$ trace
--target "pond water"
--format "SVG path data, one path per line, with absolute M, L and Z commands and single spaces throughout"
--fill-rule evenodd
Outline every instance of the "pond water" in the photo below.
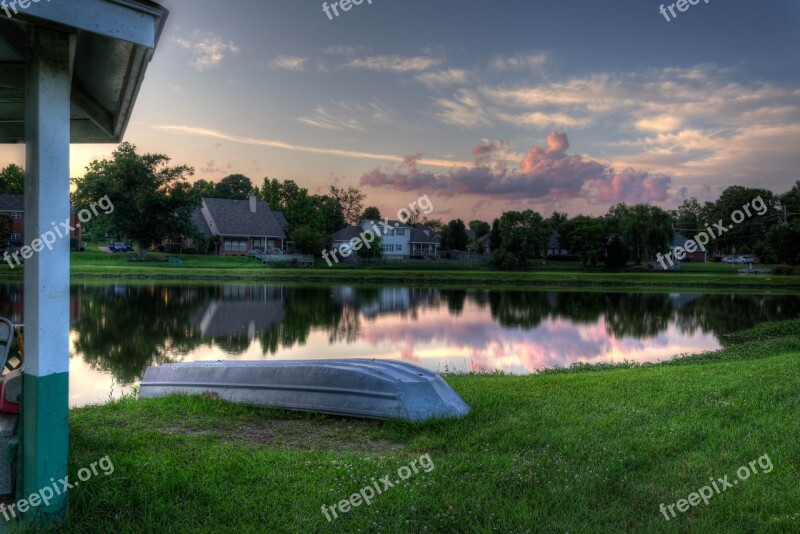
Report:
M 531 373 L 542 367 L 568 366 L 575 362 L 661 361 L 681 353 L 715 350 L 724 344 L 724 334 L 763 322 L 800 316 L 800 297 L 789 295 L 657 293 L 610 293 L 596 292 L 379 287 L 351 285 L 76 285 L 71 289 L 70 402 L 74 406 L 105 401 L 136 386 L 148 365 L 187 361 L 342 358 L 375 358 L 402 359 L 438 371 L 499 370 L 514 373 Z M 23 321 L 21 285 L 0 285 L 0 314 L 19 324 Z

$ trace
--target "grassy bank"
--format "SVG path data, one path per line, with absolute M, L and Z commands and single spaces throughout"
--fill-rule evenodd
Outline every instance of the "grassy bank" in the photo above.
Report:
M 108 454 L 116 468 L 112 476 L 96 478 L 71 491 L 67 532 L 534 532 L 657 532 L 680 531 L 737 532 L 796 532 L 800 526 L 800 320 L 765 325 L 727 338 L 724 351 L 687 357 L 657 365 L 578 368 L 523 377 L 496 375 L 452 375 L 446 379 L 473 409 L 470 415 L 460 421 L 438 421 L 420 425 L 341 419 L 235 405 L 203 397 L 180 397 L 143 401 L 128 398 L 106 405 L 72 410 L 70 474 Z M 384 475 L 390 475 L 427 453 L 435 469 L 417 474 L 329 524 L 320 508 L 341 501 Z M 658 508 L 685 498 L 710 482 L 708 477 L 737 479 L 736 470 L 765 455 L 773 467 L 769 473 L 757 463 L 758 473 L 717 495 L 667 522 Z
M 687 264 L 681 273 L 653 272 L 621 272 L 583 271 L 576 264 L 554 263 L 527 272 L 501 272 L 453 262 L 443 262 L 444 267 L 416 269 L 405 266 L 355 269 L 341 266 L 330 268 L 322 266 L 312 269 L 284 269 L 263 267 L 255 259 L 200 256 L 183 256 L 183 264 L 169 264 L 164 261 L 164 255 L 152 255 L 157 261 L 139 263 L 128 261 L 128 256 L 89 252 L 72 254 L 72 280 L 98 279 L 102 280 L 257 281 L 324 283 L 353 283 L 472 286 L 525 286 L 547 288 L 570 287 L 600 287 L 624 289 L 677 288 L 712 289 L 719 288 L 800 290 L 800 275 L 742 276 L 737 274 L 738 266 L 718 264 Z M 4 262 L 0 267 L 0 277 L 10 281 L 21 280 L 22 269 L 11 270 Z

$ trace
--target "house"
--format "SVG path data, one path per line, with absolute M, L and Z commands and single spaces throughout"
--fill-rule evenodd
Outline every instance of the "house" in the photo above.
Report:
M 560 237 L 557 231 L 553 230 L 549 238 L 547 245 L 545 257 L 550 257 L 569 256 L 571 251 L 562 246 Z
M 691 241 L 678 232 L 674 232 L 672 241 L 670 244 L 670 250 L 674 259 L 675 255 L 675 252 L 679 247 L 683 249 L 684 245 L 689 241 Z M 694 252 L 685 252 L 685 257 L 680 261 L 687 262 L 707 262 L 707 252 L 701 250 L 697 250 Z
M 25 219 L 24 198 L 23 194 L 7 194 L 0 194 L 0 214 L 11 216 L 12 224 L 10 239 L 10 244 L 21 247 L 24 236 Z M 79 245 L 82 239 L 82 229 L 76 213 L 72 209 L 70 212 L 70 224 L 71 228 L 70 237 L 77 239 Z
M 421 224 L 409 224 L 394 220 L 379 221 L 373 220 L 364 220 L 357 226 L 348 226 L 331 235 L 332 244 L 331 248 L 335 249 L 344 246 L 350 246 L 350 242 L 364 233 L 370 232 L 381 237 L 381 248 L 385 259 L 405 259 L 414 258 L 437 257 L 441 240 L 440 235 Z
M 288 225 L 282 213 L 272 211 L 266 203 L 257 200 L 255 195 L 246 200 L 203 198 L 201 207 L 193 213 L 192 218 L 199 231 L 206 236 L 220 238 L 215 253 L 224 256 L 244 256 L 254 248 L 264 249 L 273 247 L 285 252 L 286 246 L 286 229 Z M 192 246 L 192 239 L 186 239 L 184 244 Z

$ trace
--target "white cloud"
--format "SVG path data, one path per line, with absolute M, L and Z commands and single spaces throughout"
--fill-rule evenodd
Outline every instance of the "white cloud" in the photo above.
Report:
M 232 41 L 225 42 L 219 37 L 213 34 L 195 31 L 189 38 L 176 38 L 175 41 L 182 49 L 189 51 L 192 57 L 189 64 L 198 71 L 201 72 L 217 66 L 230 54 L 235 54 L 240 51 L 239 47 Z
M 326 130 L 349 130 L 366 131 L 369 124 L 392 124 L 396 119 L 394 112 L 377 101 L 373 101 L 367 104 L 361 104 L 349 102 L 334 102 L 327 106 L 318 105 L 310 115 L 296 118 L 300 122 L 307 125 Z
M 295 72 L 304 70 L 306 64 L 309 58 L 293 56 L 285 56 L 281 55 L 271 61 L 269 65 L 273 68 L 287 70 Z
M 544 52 L 537 52 L 526 54 L 520 54 L 512 56 L 497 56 L 490 61 L 490 66 L 493 70 L 500 71 L 516 71 L 531 70 L 540 71 L 548 61 L 549 55 Z
M 360 68 L 382 72 L 394 72 L 403 73 L 424 71 L 437 66 L 444 61 L 440 58 L 425 56 L 380 55 L 353 59 L 344 65 L 351 68 Z
M 460 85 L 466 84 L 470 78 L 470 74 L 467 70 L 457 69 L 449 69 L 447 70 L 421 73 L 416 76 L 417 81 L 431 88 L 436 88 L 445 86 Z

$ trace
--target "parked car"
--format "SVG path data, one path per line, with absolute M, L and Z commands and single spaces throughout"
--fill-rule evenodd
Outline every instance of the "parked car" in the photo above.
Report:
M 743 259 L 735 257 L 730 256 L 722 258 L 722 262 L 728 264 L 742 264 L 746 262 Z
M 121 242 L 116 242 L 109 245 L 109 249 L 112 252 L 117 252 L 124 253 L 129 252 L 133 249 L 129 243 Z
M 759 263 L 759 258 L 755 256 L 751 255 L 744 255 L 739 258 L 741 259 L 743 263 Z

